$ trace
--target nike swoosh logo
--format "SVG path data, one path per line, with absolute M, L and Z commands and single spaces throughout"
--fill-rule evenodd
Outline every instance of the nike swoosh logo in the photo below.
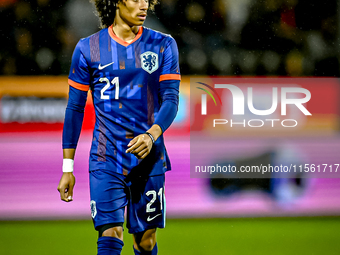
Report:
M 162 213 L 155 215 L 154 217 L 150 218 L 150 215 L 147 219 L 148 222 L 151 221 L 157 217 L 163 214 L 160 214 Z
M 101 70 L 109 66 L 115 62 L 112 62 L 106 65 L 102 66 L 100 65 L 102 64 L 99 64 L 98 69 Z

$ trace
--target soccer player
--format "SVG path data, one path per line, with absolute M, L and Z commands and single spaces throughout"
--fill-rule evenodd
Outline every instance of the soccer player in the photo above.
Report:
M 180 76 L 178 62 L 178 51 L 176 43 L 171 36 L 141 26 L 147 15 L 147 10 L 153 8 L 157 0 L 95 0 L 95 4 L 103 27 L 100 31 L 79 41 L 74 51 L 69 76 L 69 98 L 65 116 L 63 135 L 63 173 L 58 188 L 62 200 L 68 202 L 72 201 L 75 178 L 73 174 L 73 160 L 82 125 L 84 109 L 89 88 L 92 95 L 96 117 L 89 162 L 91 213 L 95 228 L 99 234 L 98 243 L 98 254 L 120 254 L 123 246 L 123 227 L 125 206 L 127 210 L 127 228 L 133 235 L 135 254 L 157 254 L 156 229 L 165 227 L 165 201 L 164 192 L 165 172 L 170 170 L 170 162 L 164 145 L 163 134 L 173 121 L 177 113 Z

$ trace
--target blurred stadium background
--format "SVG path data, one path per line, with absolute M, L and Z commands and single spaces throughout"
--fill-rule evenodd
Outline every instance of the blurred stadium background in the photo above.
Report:
M 190 78 L 219 76 L 238 77 L 340 77 L 339 59 L 340 53 L 339 0 L 213 0 L 209 1 L 161 0 L 154 13 L 150 13 L 145 26 L 173 35 L 179 46 L 182 80 L 179 112 L 173 125 L 166 133 L 166 141 L 173 168 L 167 175 L 166 191 L 167 201 L 167 228 L 158 232 L 160 254 L 340 254 L 338 238 L 340 223 L 340 179 L 302 179 L 298 177 L 291 181 L 276 182 L 272 180 L 238 184 L 238 192 L 229 192 L 227 183 L 214 180 L 190 178 L 189 165 L 190 142 L 189 135 L 190 125 L 189 112 Z M 88 154 L 93 124 L 93 106 L 89 100 L 86 106 L 86 115 L 75 161 L 76 182 L 74 201 L 68 204 L 61 202 L 56 188 L 61 174 L 62 153 L 61 148 L 61 133 L 68 92 L 67 78 L 72 52 L 78 40 L 97 31 L 99 24 L 92 4 L 87 0 L 36 0 L 32 1 L 14 0 L 0 0 L 1 40 L 0 63 L 0 254 L 95 254 L 97 237 L 91 223 L 88 184 Z M 334 78 L 330 83 L 316 82 L 312 95 L 319 94 L 329 103 L 317 110 L 318 123 L 305 122 L 298 134 L 282 134 L 279 129 L 272 134 L 275 139 L 268 143 L 263 140 L 264 135 L 247 131 L 230 135 L 230 145 L 227 152 L 236 157 L 246 150 L 249 159 L 264 156 L 258 153 L 275 147 L 275 151 L 288 151 L 304 162 L 317 157 L 339 163 L 340 140 L 339 127 L 340 120 L 339 85 Z M 132 240 L 127 235 L 123 254 L 132 254 Z

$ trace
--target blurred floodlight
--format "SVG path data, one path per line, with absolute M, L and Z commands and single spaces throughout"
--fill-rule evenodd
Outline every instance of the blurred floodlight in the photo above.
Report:
M 254 73 L 256 69 L 258 60 L 258 57 L 256 53 L 252 51 L 242 51 L 240 55 L 239 53 L 238 60 L 238 62 L 243 72 L 248 73 Z
M 212 57 L 212 61 L 214 65 L 221 73 L 225 74 L 229 74 L 231 73 L 231 69 L 232 61 L 230 53 L 226 50 L 222 49 L 217 49 L 219 50 L 214 51 Z
M 207 59 L 206 55 L 203 50 L 195 48 L 189 52 L 187 57 L 187 61 L 192 69 L 198 70 L 202 70 L 206 65 L 207 61 Z
M 205 15 L 205 11 L 203 7 L 199 3 L 195 3 L 195 2 L 187 6 L 186 11 L 185 9 L 186 14 L 186 18 L 190 21 L 195 22 L 197 22 L 203 19 Z
M 36 54 L 36 58 L 35 59 L 37 63 L 42 70 L 47 70 L 52 64 L 54 60 L 54 55 L 52 51 L 50 49 L 46 48 L 40 48 Z
M 276 72 L 279 67 L 280 63 L 280 58 L 279 54 L 273 51 L 265 51 L 263 54 L 262 59 L 262 63 L 264 67 L 268 73 L 272 73 Z

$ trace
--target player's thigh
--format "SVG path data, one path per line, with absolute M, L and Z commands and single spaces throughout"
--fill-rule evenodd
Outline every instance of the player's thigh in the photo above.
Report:
M 166 210 L 164 190 L 165 178 L 165 174 L 162 175 L 152 176 L 144 178 L 137 178 L 131 182 L 130 191 L 130 195 L 129 204 L 127 210 L 127 226 L 129 230 L 129 233 L 134 233 L 132 234 L 143 232 L 148 229 L 163 228 L 165 227 L 165 216 Z
M 116 223 L 124 223 L 124 215 L 125 207 L 128 203 L 128 189 L 124 180 L 124 177 L 118 174 L 108 171 L 100 170 L 95 171 L 90 171 L 90 178 L 91 216 L 92 216 L 95 228 L 98 230 L 99 226 Z

